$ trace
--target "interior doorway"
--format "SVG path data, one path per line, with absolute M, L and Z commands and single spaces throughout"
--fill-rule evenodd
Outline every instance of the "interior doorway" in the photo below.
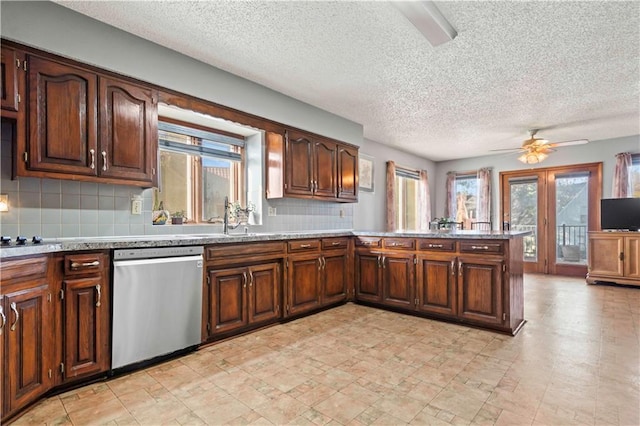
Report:
M 602 162 L 567 166 L 503 172 L 500 173 L 501 200 L 501 213 L 504 222 L 508 222 L 511 230 L 531 231 L 532 234 L 524 238 L 524 250 L 525 272 L 578 276 L 586 276 L 587 268 L 588 232 L 599 229 L 600 219 L 599 202 L 602 196 Z

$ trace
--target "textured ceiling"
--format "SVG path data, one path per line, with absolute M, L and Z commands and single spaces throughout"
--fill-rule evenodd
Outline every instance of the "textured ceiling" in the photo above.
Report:
M 387 2 L 305 1 L 188 1 L 172 2 L 58 1 L 61 5 L 364 125 L 364 137 L 437 161 L 485 155 L 492 149 L 519 147 L 530 128 L 542 128 L 538 136 L 554 141 L 584 138 L 595 140 L 640 134 L 640 2 L 591 1 L 587 2 L 435 2 L 457 31 L 457 38 L 434 49 L 397 9 Z

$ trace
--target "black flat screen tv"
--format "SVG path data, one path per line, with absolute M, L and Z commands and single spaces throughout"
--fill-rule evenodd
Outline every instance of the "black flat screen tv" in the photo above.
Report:
M 618 198 L 614 199 L 601 199 L 601 230 L 623 230 L 636 231 L 640 230 L 640 198 Z

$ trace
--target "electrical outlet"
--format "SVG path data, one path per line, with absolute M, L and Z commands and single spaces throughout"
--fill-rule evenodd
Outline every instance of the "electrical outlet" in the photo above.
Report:
M 343 210 L 342 207 L 339 211 L 339 216 L 340 218 L 344 218 L 345 214 L 344 208 Z
M 133 199 L 131 205 L 131 214 L 134 215 L 141 215 L 142 213 L 142 200 L 137 199 Z
M 268 207 L 268 216 L 275 216 L 277 215 L 276 208 L 274 207 Z

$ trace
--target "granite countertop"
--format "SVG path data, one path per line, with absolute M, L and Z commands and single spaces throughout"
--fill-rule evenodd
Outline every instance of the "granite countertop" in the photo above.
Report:
M 185 246 L 289 240 L 297 239 L 351 236 L 376 237 L 436 238 L 455 239 L 489 239 L 502 240 L 522 237 L 530 234 L 530 231 L 512 231 L 508 232 L 496 231 L 450 231 L 446 230 L 422 232 L 385 232 L 338 230 L 331 231 L 308 231 L 261 233 L 240 233 L 227 235 L 214 233 L 208 234 L 143 235 L 65 238 L 45 239 L 43 243 L 38 245 L 29 244 L 24 246 L 10 246 L 0 248 L 0 259 L 5 259 L 21 256 L 71 251 L 96 250 L 173 246 Z

